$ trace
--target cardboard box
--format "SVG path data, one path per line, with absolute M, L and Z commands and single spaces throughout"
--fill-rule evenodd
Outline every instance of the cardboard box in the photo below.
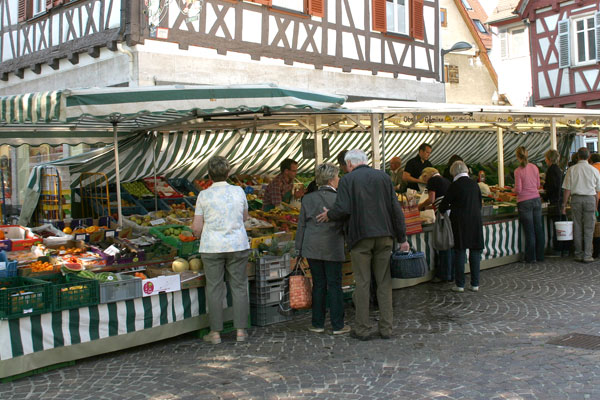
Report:
M 201 287 L 206 287 L 206 277 L 204 272 L 183 271 L 185 272 L 180 273 L 181 289 L 187 289 Z
M 4 234 L 5 240 L 0 241 L 2 245 L 0 249 L 10 251 L 15 251 L 28 250 L 33 245 L 37 243 L 42 243 L 43 239 L 29 230 L 28 228 L 16 225 L 0 225 L 0 229 Z

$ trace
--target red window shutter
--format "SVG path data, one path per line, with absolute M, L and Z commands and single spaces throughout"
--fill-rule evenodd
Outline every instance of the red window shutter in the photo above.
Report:
M 53 0 L 53 6 L 58 6 L 63 4 L 64 2 L 64 0 Z
M 416 39 L 423 40 L 425 35 L 424 28 L 424 21 L 423 14 L 424 0 L 411 0 L 411 29 L 412 37 Z
M 31 18 L 32 6 L 32 0 L 19 0 L 18 7 L 18 22 L 22 22 L 27 20 L 27 19 Z
M 46 6 L 46 10 L 48 10 L 52 8 L 53 6 L 54 0 L 45 0 Z
M 386 0 L 372 0 L 372 28 L 374 31 L 385 32 L 387 31 L 386 4 Z
M 256 3 L 265 5 L 270 6 L 271 6 L 272 3 L 271 0 L 251 0 L 251 1 Z
M 318 17 L 324 17 L 325 0 L 308 0 L 307 2 L 307 6 L 308 14 Z

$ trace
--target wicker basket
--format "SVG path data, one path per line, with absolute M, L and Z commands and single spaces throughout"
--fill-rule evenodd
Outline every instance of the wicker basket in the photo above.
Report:
M 403 279 L 419 278 L 425 276 L 429 269 L 424 252 L 416 252 L 412 248 L 410 252 L 403 252 L 397 251 L 392 254 L 390 261 L 390 269 L 392 278 Z

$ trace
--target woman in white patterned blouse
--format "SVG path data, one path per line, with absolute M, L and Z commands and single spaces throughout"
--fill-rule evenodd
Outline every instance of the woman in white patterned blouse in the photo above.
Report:
M 196 237 L 200 237 L 200 251 L 206 277 L 206 294 L 211 331 L 203 339 L 214 344 L 221 343 L 220 332 L 223 328 L 222 306 L 226 293 L 224 275 L 226 270 L 232 295 L 234 315 L 234 325 L 237 330 L 237 342 L 244 342 L 247 338 L 246 328 L 249 309 L 247 288 L 248 280 L 246 268 L 249 254 L 249 245 L 244 223 L 248 218 L 248 206 L 245 194 L 240 187 L 231 185 L 226 182 L 230 169 L 229 163 L 225 158 L 217 156 L 210 159 L 208 163 L 209 176 L 214 182 L 209 188 L 202 191 L 198 195 L 192 229 Z

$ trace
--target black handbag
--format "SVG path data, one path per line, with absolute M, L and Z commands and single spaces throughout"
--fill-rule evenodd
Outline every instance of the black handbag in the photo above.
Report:
M 424 252 L 416 252 L 412 246 L 409 252 L 397 251 L 393 252 L 390 259 L 390 269 L 392 278 L 403 279 L 419 278 L 425 276 L 429 270 L 429 269 Z

